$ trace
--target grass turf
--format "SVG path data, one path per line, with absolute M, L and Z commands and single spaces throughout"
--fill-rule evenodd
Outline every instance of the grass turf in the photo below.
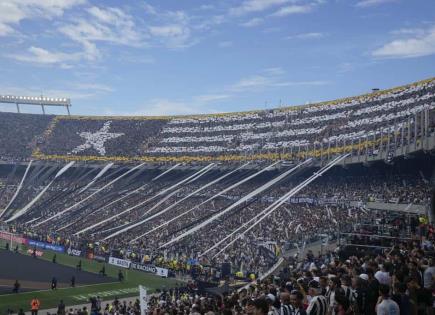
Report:
M 151 274 L 133 270 L 122 269 L 126 279 L 121 283 L 116 281 L 118 273 L 120 268 L 112 265 L 106 264 L 106 270 L 107 276 L 114 278 L 114 282 L 62 289 L 27 292 L 16 294 L 0 295 L 0 314 L 6 314 L 7 309 L 11 309 L 16 312 L 21 308 L 25 311 L 29 311 L 30 302 L 32 298 L 36 296 L 41 302 L 41 309 L 56 308 L 61 298 L 66 305 L 74 305 L 86 303 L 90 296 L 100 295 L 105 300 L 112 300 L 116 297 L 123 297 L 138 296 L 137 289 L 139 285 L 143 285 L 151 292 L 164 287 L 168 288 L 176 285 L 177 281 L 174 279 L 166 279 Z M 75 268 L 79 261 L 82 260 L 82 270 L 97 273 L 100 271 L 103 264 L 95 261 L 86 259 L 82 257 L 76 257 L 65 254 L 56 253 L 57 263 Z M 51 261 L 55 252 L 44 251 L 44 255 L 38 259 Z M 26 248 L 22 246 L 22 250 L 25 252 Z

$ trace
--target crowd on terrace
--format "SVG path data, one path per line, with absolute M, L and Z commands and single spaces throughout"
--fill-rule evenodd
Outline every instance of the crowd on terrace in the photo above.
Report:
M 191 176 L 195 170 L 178 171 L 153 181 L 156 175 L 163 173 L 153 170 L 140 170 L 103 189 L 112 180 L 126 172 L 128 168 L 120 168 L 105 176 L 87 191 L 81 193 L 81 189 L 92 179 L 92 175 L 83 176 L 85 169 L 72 171 L 54 182 L 42 198 L 31 207 L 30 211 L 17 220 L 16 229 L 30 238 L 57 243 L 69 247 L 93 251 L 96 255 L 107 256 L 115 252 L 118 256 L 141 262 L 149 262 L 188 274 L 192 266 L 198 263 L 217 266 L 223 262 L 231 262 L 233 266 L 261 274 L 274 264 L 283 250 L 317 239 L 318 235 L 335 235 L 339 227 L 352 226 L 368 215 L 367 202 L 373 201 L 405 205 L 409 208 L 428 205 L 430 198 L 430 178 L 434 167 L 425 169 L 417 162 L 406 172 L 407 159 L 402 165 L 392 166 L 379 165 L 367 169 L 362 166 L 354 166 L 351 171 L 338 169 L 307 187 L 222 253 L 217 253 L 224 244 L 205 255 L 201 254 L 259 213 L 301 181 L 307 175 L 302 174 L 278 184 L 261 194 L 246 201 L 206 227 L 163 251 L 158 248 L 187 229 L 222 211 L 247 194 L 263 185 L 283 171 L 273 171 L 253 179 L 223 193 L 224 189 L 253 174 L 256 170 L 242 170 L 209 187 L 201 188 L 231 171 L 211 171 L 199 178 L 162 192 Z M 45 181 L 37 181 L 24 187 L 5 215 L 7 219 L 15 209 L 26 206 L 53 177 L 47 176 Z M 4 208 L 15 189 L 20 177 L 3 179 L 6 189 L 0 190 L 0 208 Z M 30 173 L 30 177 L 37 173 L 53 172 L 49 166 L 45 172 L 36 167 Z M 81 203 L 64 214 L 54 217 L 60 212 L 77 204 Z M 129 232 L 112 235 L 127 227 Z M 313 235 L 308 231 L 317 231 Z
M 381 248 L 377 247 L 376 238 L 381 233 L 374 231 L 366 231 L 366 247 L 344 246 L 318 253 L 308 249 L 301 258 L 289 257 L 275 273 L 260 279 L 252 276 L 248 283 L 239 283 L 233 279 L 237 274 L 223 279 L 217 287 L 208 287 L 205 277 L 198 277 L 184 285 L 158 290 L 147 298 L 147 314 L 196 314 L 214 315 L 221 314 L 319 315 L 433 315 L 435 304 L 435 237 L 433 227 L 416 220 L 409 220 L 406 215 L 390 216 L 376 215 L 363 221 L 367 223 L 382 220 L 383 225 L 390 225 L 398 235 L 409 233 L 408 228 L 412 231 L 412 239 L 404 240 L 399 238 L 390 240 L 390 245 Z M 121 302 L 117 299 L 110 302 L 104 302 L 95 297 L 96 303 L 92 303 L 91 309 L 70 309 L 69 315 L 102 314 L 140 314 L 140 302 Z M 380 228 L 379 224 L 374 228 Z
M 260 112 L 233 114 L 218 116 L 200 116 L 192 118 L 178 118 L 170 120 L 162 131 L 162 141 L 147 152 L 157 154 L 173 154 L 177 155 L 202 154 L 215 155 L 248 153 L 275 153 L 295 155 L 301 151 L 331 150 L 335 152 L 337 148 L 357 144 L 361 142 L 371 141 L 369 147 L 372 154 L 378 153 L 380 146 L 379 139 L 384 136 L 411 132 L 414 139 L 416 120 L 421 119 L 422 113 L 432 110 L 435 105 L 435 87 L 433 81 L 427 83 L 380 94 L 323 104 L 309 106 L 298 109 L 278 109 Z M 406 143 L 407 139 L 399 137 L 392 146 L 399 146 Z M 428 118 L 427 124 L 433 129 L 433 118 Z M 429 133 L 419 127 L 417 133 Z
M 290 314 L 324 315 L 331 314 L 362 314 L 366 315 L 377 314 L 418 314 L 425 315 L 433 314 L 435 285 L 435 262 L 433 254 L 433 234 L 431 237 L 432 247 L 428 250 L 421 247 L 418 241 L 399 242 L 384 250 L 369 249 L 353 254 L 341 250 L 317 255 L 309 251 L 302 261 L 289 261 L 280 273 L 252 283 L 237 290 L 222 289 L 219 295 L 214 295 L 197 287 L 178 288 L 164 292 L 150 301 L 150 314 L 277 314 L 281 315 Z
M 41 140 L 43 134 L 53 117 L 52 116 L 25 114 L 4 113 L 0 113 L 0 161 L 11 162 L 16 162 L 25 161 L 29 159 L 39 140 Z
M 368 219 L 372 225 L 377 219 L 398 226 L 395 236 L 410 232 L 405 227 L 411 225 L 412 236 L 428 239 L 425 246 L 433 249 L 433 229 L 425 224 L 423 229 L 417 228 L 420 222 L 401 215 L 394 214 L 400 224 L 393 223 L 389 214 L 367 209 L 367 203 L 372 201 L 405 205 L 409 208 L 428 205 L 430 197 L 430 181 L 433 176 L 433 159 L 425 154 L 424 163 L 413 162 L 411 169 L 382 167 L 383 171 L 375 172 L 375 167 L 341 176 L 339 171 L 332 175 L 323 177 L 305 188 L 264 220 L 224 250 L 225 243 L 205 254 L 203 253 L 254 217 L 307 177 L 306 173 L 278 182 L 260 194 L 247 200 L 201 229 L 170 246 L 164 246 L 167 242 L 230 207 L 238 200 L 266 184 L 289 167 L 268 172 L 227 191 L 225 189 L 256 173 L 258 169 L 243 169 L 224 179 L 219 179 L 229 171 L 210 169 L 198 174 L 195 168 L 172 172 L 170 176 L 156 177 L 161 171 L 140 169 L 121 179 L 128 167 L 119 167 L 97 180 L 91 188 L 83 190 L 99 170 L 82 168 L 71 170 L 52 182 L 59 166 L 38 164 L 32 168 L 20 192 L 5 214 L 5 219 L 29 204 L 28 210 L 11 225 L 14 231 L 31 238 L 79 249 L 106 257 L 110 255 L 169 268 L 175 273 L 185 273 L 206 281 L 217 277 L 221 264 L 228 263 L 245 277 L 251 275 L 257 278 L 269 270 L 282 254 L 326 235 L 333 240 L 339 231 L 366 233 L 356 224 Z M 285 154 L 298 155 L 307 150 L 334 155 L 344 148 L 354 153 L 389 154 L 396 148 L 409 142 L 419 144 L 435 130 L 435 82 L 430 81 L 388 92 L 327 104 L 291 109 L 190 118 L 141 119 L 100 119 L 1 114 L 0 118 L 8 122 L 5 131 L 8 138 L 1 137 L 0 159 L 19 161 L 28 159 L 32 151 L 48 156 L 77 154 L 88 162 L 88 155 L 124 160 L 146 156 L 165 158 L 189 155 L 210 156 L 252 154 Z M 426 314 L 431 304 L 428 291 L 433 290 L 433 282 L 418 274 L 433 273 L 433 260 L 428 259 L 418 242 L 400 243 L 391 251 L 355 251 L 340 257 L 338 253 L 307 257 L 304 263 L 289 268 L 277 278 L 264 280 L 243 291 L 213 298 L 190 287 L 164 293 L 150 303 L 152 313 L 250 313 L 289 314 L 283 309 L 299 306 L 301 315 L 306 307 L 309 314 L 322 314 L 318 308 L 329 309 L 329 314 L 375 314 L 378 295 L 367 296 L 376 292 L 376 278 L 382 294 L 386 301 L 391 291 L 396 296 L 400 309 L 408 307 L 409 314 Z M 0 196 L 0 210 L 8 205 L 18 186 L 24 170 L 16 168 L 1 175 Z M 362 245 L 379 244 L 377 240 L 363 237 L 352 240 Z M 29 124 L 17 134 L 12 134 L 10 129 L 21 124 L 27 118 Z M 351 284 L 354 291 L 341 297 Z M 89 146 L 83 146 L 88 139 L 97 142 Z
M 435 80 L 430 80 L 403 87 L 364 96 L 306 106 L 241 113 L 184 117 L 90 117 L 80 116 L 70 117 L 0 113 L 0 130 L 2 134 L 0 141 L 0 159 L 5 160 L 29 160 L 33 151 L 33 156 L 39 158 L 57 159 L 68 156 L 74 156 L 86 162 L 90 157 L 106 160 L 125 161 L 137 159 L 153 162 L 169 159 L 181 161 L 222 159 L 227 160 L 241 160 L 243 156 L 258 160 L 283 158 L 298 159 L 307 156 L 330 156 L 344 151 L 359 154 L 382 155 L 382 159 L 398 148 L 410 143 L 421 145 L 422 141 L 435 130 Z

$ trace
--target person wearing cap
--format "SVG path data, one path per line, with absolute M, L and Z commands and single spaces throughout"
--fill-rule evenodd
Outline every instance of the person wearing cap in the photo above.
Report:
M 308 285 L 308 294 L 312 297 L 308 306 L 307 310 L 307 315 L 326 315 L 328 310 L 327 300 L 326 300 L 325 296 L 321 295 L 320 294 L 320 286 L 318 282 L 314 280 L 311 280 Z
M 274 294 L 270 293 L 268 293 L 265 298 L 268 303 L 269 307 L 268 315 L 280 315 L 279 308 L 279 302 L 277 307 L 276 308 L 277 300 Z

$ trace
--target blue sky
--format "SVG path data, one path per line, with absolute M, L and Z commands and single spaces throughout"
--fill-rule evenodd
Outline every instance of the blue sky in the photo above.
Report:
M 435 0 L 246 0 L 235 1 L 163 0 L 156 1 L 70 0 L 0 0 L 0 94 L 14 94 L 30 96 L 70 97 L 73 103 L 72 114 L 107 115 L 145 115 L 207 113 L 269 108 L 288 105 L 296 105 L 365 93 L 372 88 L 387 88 L 435 76 Z M 15 110 L 12 106 L 0 105 L 0 110 Z M 52 108 L 51 113 L 60 112 Z

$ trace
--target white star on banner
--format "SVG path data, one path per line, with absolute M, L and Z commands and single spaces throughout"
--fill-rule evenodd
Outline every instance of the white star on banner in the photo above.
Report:
M 86 142 L 72 150 L 72 153 L 76 154 L 90 148 L 93 148 L 100 153 L 99 154 L 103 156 L 106 154 L 106 150 L 104 146 L 105 142 L 111 139 L 114 139 L 121 136 L 126 135 L 123 133 L 109 133 L 110 126 L 112 121 L 107 121 L 102 128 L 94 133 L 90 132 L 84 132 L 76 133 L 82 138 L 86 139 Z

